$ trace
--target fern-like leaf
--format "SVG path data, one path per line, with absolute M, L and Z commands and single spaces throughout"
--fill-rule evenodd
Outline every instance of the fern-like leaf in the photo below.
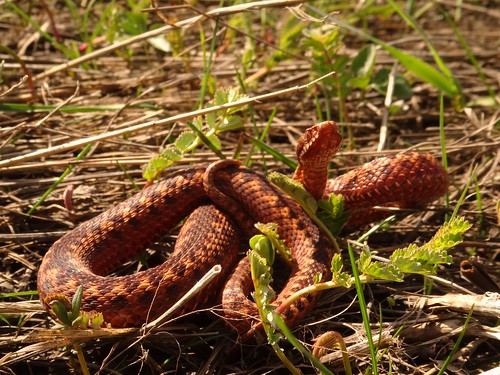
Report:
M 341 286 L 346 288 L 350 288 L 353 284 L 354 280 L 351 275 L 345 272 L 342 272 L 343 266 L 342 260 L 340 254 L 336 253 L 333 257 L 331 262 L 332 280 L 336 285 Z
M 444 224 L 437 232 L 431 240 L 421 246 L 413 244 L 405 248 L 396 250 L 390 258 L 390 262 L 397 267 L 403 272 L 408 273 L 429 274 L 435 272 L 435 266 L 442 264 L 451 264 L 452 258 L 446 251 L 462 242 L 462 235 L 472 226 L 463 217 L 457 217 Z

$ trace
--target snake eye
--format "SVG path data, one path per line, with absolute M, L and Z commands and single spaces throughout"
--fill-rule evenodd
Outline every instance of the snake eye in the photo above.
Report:
M 318 125 L 316 125 L 312 127 L 307 129 L 306 130 L 300 138 L 297 145 L 296 152 L 298 158 L 299 158 L 303 157 L 305 153 L 306 154 L 313 144 L 318 138 L 319 134 Z

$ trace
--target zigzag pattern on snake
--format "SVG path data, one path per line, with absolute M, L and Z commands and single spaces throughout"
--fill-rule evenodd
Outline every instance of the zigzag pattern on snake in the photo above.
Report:
M 333 250 L 325 236 L 295 202 L 274 186 L 262 175 L 231 161 L 223 161 L 211 165 L 203 164 L 190 167 L 172 174 L 66 234 L 51 247 L 43 259 L 38 275 L 38 287 L 42 302 L 50 310 L 50 302 L 62 295 L 71 298 L 78 286 L 84 285 L 82 310 L 103 312 L 105 321 L 115 327 L 138 326 L 155 318 L 170 307 L 215 264 L 221 264 L 223 270 L 207 289 L 215 291 L 222 290 L 223 308 L 228 322 L 241 336 L 250 333 L 256 314 L 254 304 L 249 299 L 248 266 L 246 258 L 238 262 L 241 239 L 251 235 L 249 227 L 255 222 L 277 222 L 280 237 L 291 250 L 295 263 L 288 280 L 274 302 L 277 306 L 292 293 L 313 283 L 316 275 L 321 274 L 324 280 L 330 277 L 329 265 Z M 325 122 L 308 130 L 301 139 L 297 152 L 301 165 L 294 175 L 317 197 L 333 191 L 344 194 L 347 206 L 354 211 L 350 225 L 357 224 L 371 214 L 370 208 L 373 204 L 406 207 L 420 206 L 444 194 L 448 185 L 447 174 L 432 156 L 413 153 L 382 159 L 331 181 L 326 182 L 326 165 L 337 149 L 341 138 L 334 122 Z M 148 270 L 131 275 L 116 277 L 106 276 L 122 264 L 162 237 L 189 215 L 179 234 L 173 253 L 166 262 Z M 282 312 L 289 326 L 296 324 L 314 305 L 316 295 L 306 295 Z M 192 309 L 212 303 L 214 295 L 202 293 L 186 309 Z

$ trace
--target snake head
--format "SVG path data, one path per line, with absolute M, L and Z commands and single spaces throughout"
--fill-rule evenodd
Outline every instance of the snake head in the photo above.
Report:
M 338 150 L 342 140 L 337 124 L 333 121 L 324 121 L 307 129 L 299 139 L 296 149 L 296 152 L 299 163 L 303 163 L 307 164 L 308 162 L 317 163 L 317 160 L 324 160 L 328 163 Z
M 307 129 L 299 139 L 296 150 L 297 157 L 299 164 L 294 174 L 294 179 L 302 184 L 309 193 L 317 199 L 320 199 L 323 195 L 328 175 L 328 166 L 330 161 L 338 150 L 342 139 L 337 124 L 332 121 L 326 121 Z

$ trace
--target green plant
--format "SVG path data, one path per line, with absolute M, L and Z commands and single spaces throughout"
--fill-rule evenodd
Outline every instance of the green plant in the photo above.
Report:
M 221 110 L 197 117 L 189 124 L 191 131 L 182 132 L 173 142 L 169 144 L 143 168 L 143 177 L 150 182 L 155 179 L 163 170 L 171 165 L 175 162 L 182 160 L 184 154 L 192 151 L 203 144 L 207 145 L 211 150 L 222 158 L 225 158 L 220 152 L 221 145 L 217 135 L 222 132 L 237 129 L 242 126 L 242 119 L 238 112 L 243 108 L 227 108 Z M 236 102 L 246 97 L 240 93 L 237 89 L 230 88 L 226 90 L 218 90 L 215 94 L 212 103 L 206 106 L 207 108 L 212 107 L 223 106 L 224 104 Z
M 367 312 L 361 285 L 368 283 L 381 282 L 402 282 L 406 274 L 434 275 L 439 264 L 450 264 L 452 260 L 447 251 L 462 242 L 462 236 L 472 226 L 461 217 L 454 217 L 438 230 L 431 240 L 420 246 L 412 244 L 407 247 L 394 251 L 390 258 L 383 262 L 373 259 L 374 254 L 366 247 L 362 248 L 359 259 L 355 259 L 354 252 L 349 244 L 349 253 L 352 269 L 352 274 L 345 271 L 341 255 L 338 253 L 333 256 L 331 265 L 332 277 L 331 281 L 317 283 L 301 290 L 292 295 L 281 305 L 280 310 L 290 306 L 299 296 L 327 289 L 341 287 L 348 288 L 355 286 L 358 294 L 362 314 Z M 269 255 L 278 241 L 276 230 L 251 238 L 250 245 L 253 250 L 249 254 L 255 290 L 254 297 L 269 341 L 279 358 L 290 368 L 291 364 L 284 356 L 278 345 L 278 341 L 282 336 L 295 346 L 296 342 L 272 304 L 274 293 L 270 287 L 272 279 L 270 268 L 273 262 L 273 256 Z M 372 360 L 372 372 L 377 373 L 377 359 L 376 348 L 371 339 L 371 329 L 366 315 L 363 319 L 370 347 Z M 304 354 L 302 346 L 296 346 L 297 350 Z M 313 365 L 317 366 L 313 359 Z
M 65 296 L 54 296 L 54 299 L 50 303 L 51 308 L 53 313 L 60 322 L 53 327 L 55 329 L 99 329 L 104 323 L 104 319 L 101 313 L 91 312 L 84 312 L 80 311 L 83 293 L 83 287 L 79 285 L 71 301 Z M 89 375 L 90 373 L 80 344 L 76 343 L 72 345 L 77 355 L 81 370 L 84 375 Z
M 406 22 L 419 31 L 426 42 L 433 55 L 434 59 L 440 70 L 436 69 L 424 61 L 416 57 L 406 53 L 395 47 L 371 35 L 365 31 L 355 27 L 350 24 L 331 15 L 327 15 L 319 9 L 307 3 L 306 7 L 313 12 L 322 16 L 327 16 L 327 19 L 339 27 L 364 39 L 366 39 L 384 49 L 396 59 L 411 73 L 425 82 L 429 83 L 449 97 L 455 100 L 457 106 L 461 107 L 462 93 L 461 88 L 447 67 L 436 52 L 426 35 L 416 22 L 392 1 L 390 3 Z

